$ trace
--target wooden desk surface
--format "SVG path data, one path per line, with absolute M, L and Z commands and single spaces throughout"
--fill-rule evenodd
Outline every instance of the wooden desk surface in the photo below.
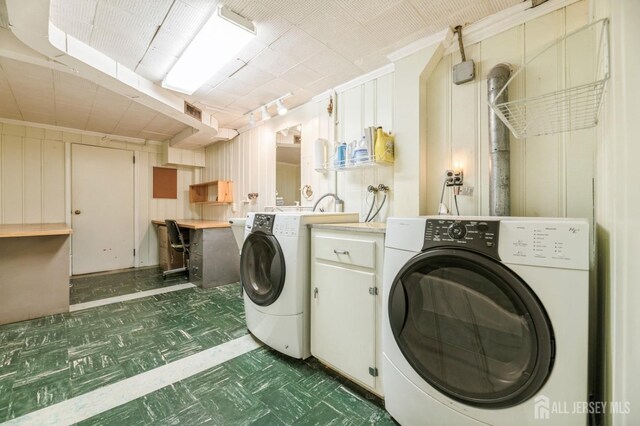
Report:
M 70 226 L 64 223 L 47 223 L 43 224 L 10 224 L 0 225 L 0 238 L 29 237 L 61 235 L 69 235 L 73 232 Z
M 180 227 L 191 229 L 199 229 L 222 228 L 230 228 L 231 226 L 228 222 L 214 221 L 209 220 L 187 219 L 177 219 L 176 221 Z M 152 220 L 153 224 L 164 226 L 166 225 L 164 221 L 160 220 Z

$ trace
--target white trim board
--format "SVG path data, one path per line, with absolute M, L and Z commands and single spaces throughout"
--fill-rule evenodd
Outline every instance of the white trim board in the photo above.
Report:
M 122 405 L 226 362 L 236 357 L 249 352 L 262 346 L 261 342 L 256 341 L 250 334 L 241 337 L 176 361 L 73 398 L 8 421 L 5 425 L 71 425 L 87 419 Z
M 69 312 L 75 312 L 96 307 L 133 300 L 149 297 L 155 295 L 168 293 L 196 287 L 193 283 L 184 283 L 156 289 L 127 294 L 127 295 L 118 296 L 94 301 L 70 305 Z

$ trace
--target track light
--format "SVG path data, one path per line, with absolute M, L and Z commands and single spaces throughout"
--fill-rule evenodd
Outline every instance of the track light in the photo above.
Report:
M 286 107 L 285 107 L 282 99 L 278 99 L 276 102 L 277 111 L 279 115 L 285 115 L 287 112 L 288 111 Z
M 265 105 L 261 107 L 261 117 L 262 121 L 266 121 L 270 119 L 271 117 L 267 110 L 267 106 Z
M 266 103 L 259 107 L 247 113 L 249 116 L 249 125 L 251 126 L 255 125 L 256 117 L 254 117 L 254 113 L 259 113 L 258 121 L 266 121 L 272 118 L 268 110 L 269 107 L 275 105 L 277 110 L 278 115 L 285 115 L 288 111 L 287 107 L 284 104 L 284 99 L 292 95 L 292 93 L 288 93 L 276 99 Z

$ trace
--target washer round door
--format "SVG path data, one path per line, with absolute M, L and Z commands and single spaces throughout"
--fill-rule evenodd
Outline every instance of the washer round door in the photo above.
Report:
M 463 403 L 481 408 L 502 408 L 516 405 L 530 398 L 543 386 L 551 371 L 555 349 L 552 326 L 540 301 L 521 278 L 501 263 L 481 254 L 461 249 L 430 249 L 412 258 L 398 273 L 390 290 L 388 308 L 390 325 L 396 342 L 409 364 L 427 383 L 446 396 Z
M 285 281 L 285 262 L 283 253 L 277 239 L 273 236 L 258 232 L 253 232 L 246 238 L 241 251 L 241 259 L 240 272 L 242 285 L 247 295 L 257 306 L 268 306 L 275 302 L 282 291 Z

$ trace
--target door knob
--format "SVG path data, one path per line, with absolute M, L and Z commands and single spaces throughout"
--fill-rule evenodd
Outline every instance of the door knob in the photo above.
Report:
M 78 215 L 81 214 L 81 210 L 78 210 L 78 209 L 74 211 L 74 214 Z

